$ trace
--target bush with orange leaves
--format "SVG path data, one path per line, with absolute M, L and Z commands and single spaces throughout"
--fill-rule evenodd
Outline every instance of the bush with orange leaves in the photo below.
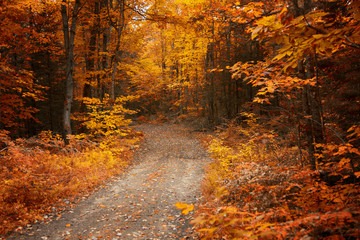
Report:
M 70 144 L 65 146 L 60 136 L 47 131 L 29 139 L 10 139 L 9 132 L 0 131 L 0 230 L 0 234 L 4 234 L 10 231 L 20 229 L 30 222 L 43 219 L 43 215 L 50 212 L 56 207 L 62 207 L 64 203 L 74 201 L 80 193 L 87 194 L 103 181 L 121 172 L 129 165 L 133 150 L 137 147 L 136 143 L 141 139 L 141 135 L 127 129 L 126 133 L 119 136 L 114 135 L 111 142 L 105 141 L 96 142 L 84 139 L 80 140 L 74 136 L 70 136 Z
M 358 172 L 353 172 L 354 179 L 347 181 L 350 177 L 351 163 L 356 161 L 356 151 L 351 148 L 351 153 L 343 148 L 338 148 L 338 152 L 342 149 L 344 154 L 351 159 L 346 161 L 348 167 L 344 170 L 344 155 L 338 161 L 334 159 L 336 155 L 332 154 L 331 166 L 338 164 L 329 175 L 341 176 L 337 183 L 331 183 L 325 180 L 319 166 L 318 170 L 312 170 L 300 159 L 299 148 L 290 145 L 286 138 L 282 140 L 273 132 L 260 125 L 254 118 L 250 117 L 245 127 L 232 123 L 225 128 L 220 130 L 209 144 L 209 149 L 214 160 L 209 166 L 203 188 L 205 200 L 201 205 L 197 215 L 193 222 L 202 239 L 359 239 L 360 233 L 360 183 Z M 328 149 L 323 148 L 322 164 L 326 164 L 323 156 L 331 157 Z

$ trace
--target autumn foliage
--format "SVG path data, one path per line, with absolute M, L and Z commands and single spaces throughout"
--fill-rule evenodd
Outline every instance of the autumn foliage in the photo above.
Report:
M 359 235 L 359 192 L 360 150 L 359 104 L 360 2 L 352 0 L 260 0 L 196 0 L 144 0 L 66 0 L 50 1 L 22 0 L 3 0 L 0 7 L 0 176 L 0 222 L 4 232 L 38 217 L 62 196 L 74 196 L 76 192 L 85 191 L 119 170 L 128 163 L 129 149 L 137 140 L 128 126 L 131 117 L 140 121 L 188 121 L 199 131 L 218 129 L 216 135 L 207 144 L 215 161 L 209 167 L 203 190 L 208 202 L 202 206 L 194 222 L 203 238 L 276 238 L 294 239 L 309 238 L 356 239 Z M 190 206 L 179 203 L 179 208 L 187 212 Z M 84 173 L 93 171 L 90 177 Z
M 197 217 L 193 221 L 203 239 L 221 239 L 225 237 L 231 239 L 300 239 L 305 238 L 328 239 L 356 239 L 359 235 L 359 223 L 360 213 L 358 209 L 359 203 L 359 172 L 355 173 L 357 179 L 346 181 L 350 176 L 345 174 L 344 169 L 334 170 L 331 174 L 324 176 L 324 172 L 311 170 L 304 162 L 299 162 L 298 149 L 280 137 L 253 121 L 249 121 L 245 127 L 231 124 L 224 129 L 219 130 L 216 136 L 208 143 L 214 161 L 208 168 L 203 190 L 206 200 L 200 207 Z M 337 175 L 343 173 L 336 184 L 326 179 Z
M 354 92 L 359 76 L 355 70 L 359 66 L 355 56 L 359 54 L 359 20 L 358 3 L 354 1 L 277 1 L 272 3 L 265 1 L 257 3 L 245 2 L 230 2 L 222 7 L 221 13 L 234 19 L 235 24 L 240 23 L 246 30 L 242 36 L 250 42 L 255 41 L 259 44 L 253 52 L 257 57 L 245 56 L 231 67 L 232 80 L 224 81 L 218 74 L 228 70 L 220 65 L 209 72 L 215 92 L 212 96 L 218 96 L 219 90 L 218 86 L 228 86 L 220 96 L 231 94 L 230 86 L 231 81 L 241 88 L 233 89 L 246 97 L 250 94 L 250 101 L 246 101 L 225 128 L 219 128 L 217 135 L 208 144 L 215 162 L 209 166 L 204 186 L 205 202 L 201 205 L 198 217 L 193 221 L 203 239 L 302 239 L 306 238 L 325 239 L 357 239 L 359 235 L 359 169 L 358 104 L 359 94 Z M 213 121 L 220 112 L 217 108 L 222 105 L 215 100 Z M 241 9 L 242 15 L 232 15 L 237 7 Z M 214 40 L 214 44 L 221 45 L 221 41 Z M 220 56 L 216 61 L 222 62 Z M 216 48 L 209 50 L 216 52 Z M 240 100 L 245 98 L 234 98 Z
M 0 142 L 2 149 L 0 155 L 1 167 L 0 174 L 1 180 L 0 203 L 0 220 L 1 224 L 0 233 L 4 234 L 11 230 L 21 230 L 23 226 L 35 220 L 44 220 L 43 215 L 54 211 L 54 209 L 61 208 L 74 201 L 81 195 L 87 195 L 107 179 L 123 171 L 130 163 L 133 150 L 137 148 L 136 144 L 142 136 L 128 128 L 129 121 L 125 121 L 123 116 L 127 110 L 118 104 L 118 109 L 112 112 L 118 116 L 116 124 L 119 124 L 121 131 L 113 128 L 104 128 L 107 118 L 111 119 L 113 115 L 107 115 L 104 120 L 103 112 L 93 111 L 85 122 L 91 131 L 88 135 L 84 134 L 76 136 L 70 136 L 69 143 L 66 147 L 61 136 L 48 131 L 42 132 L 38 135 L 28 139 L 21 139 L 11 140 L 7 131 L 1 131 Z M 97 124 L 96 131 L 92 129 L 93 124 Z

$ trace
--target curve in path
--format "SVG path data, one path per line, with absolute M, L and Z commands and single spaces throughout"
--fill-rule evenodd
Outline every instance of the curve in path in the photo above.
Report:
M 151 124 L 144 124 L 136 128 L 145 133 L 145 140 L 140 149 L 134 156 L 135 164 L 117 180 L 102 188 L 91 196 L 63 214 L 61 218 L 49 222 L 31 226 L 26 234 L 16 234 L 7 239 L 40 239 L 47 240 L 70 239 L 90 239 L 94 240 L 103 239 L 192 239 L 196 238 L 189 223 L 191 214 L 187 216 L 181 215 L 179 210 L 174 207 L 175 202 L 185 202 L 189 204 L 196 204 L 200 196 L 200 184 L 204 171 L 204 167 L 209 160 L 205 151 L 200 144 L 196 137 L 192 136 L 185 128 L 178 125 L 165 124 L 161 125 Z

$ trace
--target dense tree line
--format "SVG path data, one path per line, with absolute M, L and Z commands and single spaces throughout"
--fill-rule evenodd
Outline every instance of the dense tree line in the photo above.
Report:
M 331 142 L 346 143 L 349 128 L 357 136 L 359 113 L 358 55 L 359 47 L 359 4 L 355 1 L 228 1 L 224 2 L 210 1 L 189 2 L 185 1 L 157 1 L 151 2 L 94 0 L 90 1 L 3 1 L 1 31 L 1 129 L 11 130 L 13 136 L 31 136 L 43 130 L 62 132 L 65 136 L 85 130 L 81 124 L 82 115 L 87 111 L 82 99 L 87 98 L 103 99 L 107 96 L 114 101 L 116 97 L 123 95 L 135 95 L 139 98 L 131 105 L 146 115 L 161 112 L 170 116 L 203 119 L 206 126 L 215 126 L 226 120 L 236 118 L 241 122 L 241 112 L 253 112 L 269 119 L 267 123 L 284 134 L 292 134 L 299 149 L 306 149 L 309 161 L 315 169 L 317 162 L 315 157 L 323 148 L 319 144 Z M 353 171 L 358 165 L 352 162 Z

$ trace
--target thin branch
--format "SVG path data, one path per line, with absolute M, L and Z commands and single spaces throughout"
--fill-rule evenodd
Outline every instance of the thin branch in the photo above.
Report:
M 307 119 L 311 121 L 316 124 L 320 125 L 330 130 L 341 142 L 345 144 L 346 142 L 336 130 L 324 124 L 313 119 L 312 117 L 306 118 L 299 113 L 295 113 L 299 119 Z M 276 107 L 274 107 L 274 109 L 278 109 L 283 111 L 289 114 L 293 114 L 290 111 L 282 107 L 278 106 Z
M 107 10 L 108 19 L 110 23 L 110 25 L 116 29 L 117 27 L 115 22 L 113 21 L 111 16 L 110 15 L 110 11 L 109 4 L 106 4 Z
M 146 12 L 136 9 L 135 8 L 130 6 L 130 4 L 124 4 L 127 8 L 138 14 L 143 17 L 146 18 Z
M 84 7 L 87 3 L 88 2 L 84 2 L 81 6 L 80 5 L 77 11 L 76 14 L 77 16 L 83 7 L 84 9 Z
M 360 49 L 360 44 L 358 44 L 350 40 L 347 36 L 348 35 L 344 35 L 345 39 L 352 44 L 345 44 L 348 46 L 353 47 L 359 49 Z
M 152 14 L 148 13 L 145 11 L 138 9 L 134 7 L 130 6 L 130 4 L 125 4 L 124 6 L 128 7 L 126 8 L 134 12 L 143 18 L 143 20 L 154 21 L 154 22 L 161 21 L 168 22 L 169 17 L 157 14 Z
M 328 34 L 326 32 L 321 29 L 317 28 L 313 26 L 308 22 L 305 13 L 303 16 L 306 23 L 308 27 L 315 30 L 319 33 L 324 34 Z
M 0 151 L 1 152 L 6 150 L 10 147 L 6 147 L 2 149 Z

